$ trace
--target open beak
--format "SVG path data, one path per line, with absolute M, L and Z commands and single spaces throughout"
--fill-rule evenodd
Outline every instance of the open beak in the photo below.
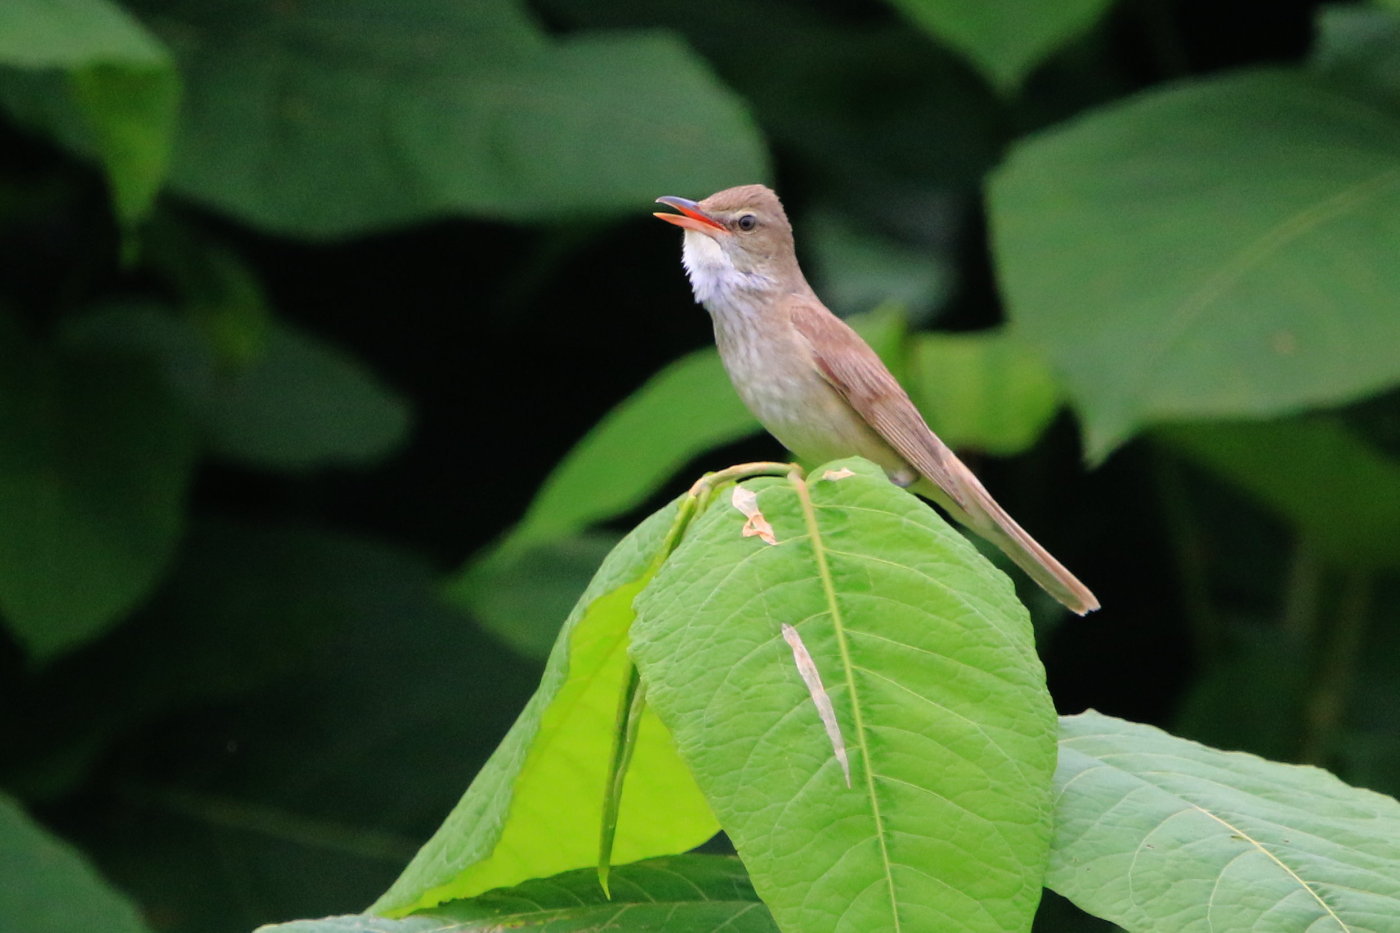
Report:
M 713 236 L 719 233 L 729 233 L 725 226 L 699 209 L 696 201 L 672 196 L 666 196 L 656 199 L 658 203 L 665 204 L 674 208 L 681 213 L 675 214 L 655 211 L 654 216 L 683 228 L 693 230 Z

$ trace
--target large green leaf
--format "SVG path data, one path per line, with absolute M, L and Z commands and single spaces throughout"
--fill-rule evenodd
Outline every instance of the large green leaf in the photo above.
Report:
M 67 80 L 14 75 L 13 87 L 0 97 L 23 118 L 40 125 L 77 150 L 97 155 L 105 166 L 118 216 L 127 222 L 139 219 L 151 205 L 163 179 L 170 148 L 178 99 L 178 81 L 170 58 L 163 45 L 117 5 L 103 0 L 9 0 L 0 6 L 0 64 L 28 70 L 63 70 Z
M 1251 755 L 1219 751 L 1154 729 L 1091 712 L 1061 719 L 1055 835 L 1047 884 L 1086 910 L 1135 931 L 1249 930 L 1258 933 L 1309 931 L 1389 933 L 1400 916 L 1400 803 L 1389 797 L 1348 786 L 1321 769 L 1270 762 Z
M 410 417 L 406 403 L 350 355 L 284 322 L 271 319 L 235 360 L 221 359 L 215 336 L 192 320 L 152 305 L 123 305 L 104 308 L 66 322 L 64 337 L 75 345 L 136 354 L 155 362 L 173 392 L 182 399 L 199 424 L 212 451 L 227 460 L 265 467 L 288 469 L 374 461 L 396 448 L 406 436 Z
M 195 454 L 194 434 L 180 406 L 144 366 L 97 355 L 52 356 L 29 342 L 10 318 L 0 315 L 0 516 L 0 612 L 35 658 L 47 658 L 89 640 L 135 605 L 157 581 L 175 547 L 183 522 L 184 498 Z
M 870 463 L 852 459 L 816 469 L 809 482 L 770 480 L 747 483 L 777 542 L 752 534 L 756 521 L 724 499 L 701 516 L 639 600 L 632 647 L 653 707 L 667 724 L 780 927 L 800 931 L 963 930 L 1028 930 L 1040 893 L 1050 828 L 1050 778 L 1054 767 L 1055 719 L 1026 613 L 1008 581 L 921 501 L 894 486 Z M 781 629 L 790 624 L 814 661 L 849 753 L 850 786 L 806 675 Z
M 674 506 L 658 511 L 623 540 L 601 566 L 560 633 L 537 692 L 453 812 L 372 910 L 377 913 L 397 916 L 498 887 L 596 864 L 603 794 L 620 698 L 630 670 L 626 647 L 634 597 L 642 587 L 678 512 Z M 685 766 L 676 755 L 669 733 L 652 713 L 641 724 L 617 827 L 614 852 L 617 863 L 688 850 L 709 838 L 719 828 Z
M 149 930 L 132 902 L 107 884 L 80 853 L 30 820 L 13 800 L 0 793 L 0 878 L 0 928 L 23 933 L 89 933 L 99 930 L 109 933 L 145 933 Z
M 1357 398 L 1400 381 L 1400 317 L 1394 305 L 1400 275 L 1400 121 L 1296 74 L 1245 73 L 1148 93 L 1023 143 L 999 172 L 991 188 L 991 217 L 997 265 L 1010 313 L 1023 333 L 1050 356 L 1086 426 L 1089 454 L 1100 457 L 1147 423 L 1192 418 L 1259 417 Z
M 1177 425 L 1162 428 L 1155 434 L 1183 455 L 1224 477 L 1285 519 L 1340 566 L 1400 564 L 1400 463 L 1386 456 L 1340 422 L 1330 418 L 1314 417 L 1272 422 L 1236 422 Z
M 892 4 L 929 32 L 966 56 L 1002 92 L 1014 91 L 1033 67 L 1058 48 L 1093 25 L 1114 0 L 1063 0 L 1053 3 L 1027 3 L 1016 0 L 891 0 Z
M 909 383 L 911 394 L 935 432 L 953 448 L 968 447 L 1000 455 L 1014 455 L 1033 445 L 1060 407 L 1060 388 L 1042 356 L 1006 330 L 995 330 L 976 333 L 937 333 L 920 335 L 913 341 Z
M 767 176 L 766 156 L 741 102 L 724 89 L 689 50 L 666 34 L 598 34 L 556 40 L 540 32 L 513 0 L 408 0 L 387 9 L 376 0 L 318 0 L 290 5 L 270 0 L 242 0 L 231 7 L 183 0 L 149 5 L 154 28 L 170 40 L 187 82 L 186 104 L 172 166 L 171 185 L 186 195 L 269 229 L 304 236 L 338 236 L 455 212 L 509 219 L 536 219 L 634 210 L 667 190 L 710 190 Z
M 590 933 L 604 928 L 625 931 L 680 931 L 694 933 L 776 933 L 777 927 L 751 887 L 741 863 L 733 857 L 688 855 L 647 860 L 614 869 L 611 899 L 603 894 L 595 872 L 585 869 L 490 892 L 467 901 L 457 901 L 398 921 L 363 915 L 301 921 L 260 928 L 260 933 L 494 933 L 506 929 L 546 929 L 555 933 Z

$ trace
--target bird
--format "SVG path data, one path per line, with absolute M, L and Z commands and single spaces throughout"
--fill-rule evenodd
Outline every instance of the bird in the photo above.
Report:
M 801 271 L 796 255 L 792 226 L 776 193 L 762 184 L 731 187 L 698 201 L 668 195 L 656 200 L 674 210 L 653 215 L 684 230 L 682 261 L 695 298 L 711 315 L 717 349 L 737 393 L 767 431 L 801 459 L 816 463 L 857 455 L 881 466 L 891 481 L 932 501 L 962 524 L 994 544 L 1057 601 L 1081 616 L 1100 607 L 1094 594 L 1010 517 L 972 472 L 930 428 L 902 386 L 866 342 L 821 302 Z

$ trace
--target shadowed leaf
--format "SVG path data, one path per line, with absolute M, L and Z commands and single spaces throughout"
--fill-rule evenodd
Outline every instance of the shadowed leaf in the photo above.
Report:
M 1400 317 L 1394 307 L 1400 273 L 1400 120 L 1296 74 L 1260 71 L 1201 81 L 1147 93 L 1022 142 L 997 174 L 991 188 L 991 220 L 998 273 L 1018 331 L 1047 354 L 1084 422 L 1089 456 L 1099 458 L 1149 423 L 1197 418 L 1261 417 L 1355 399 L 1400 381 Z
M 97 873 L 84 856 L 31 821 L 13 800 L 0 794 L 0 878 L 0 928 L 27 933 L 90 933 L 99 929 L 105 933 L 147 933 L 148 929 L 134 904 L 110 886 Z
M 456 213 L 515 220 L 561 218 L 632 211 L 666 189 L 708 190 L 767 175 L 766 154 L 742 103 L 717 82 L 702 62 L 672 36 L 660 33 L 576 35 L 558 40 L 538 29 L 522 6 L 510 0 L 412 0 L 387 9 L 375 0 L 315 0 L 294 4 L 260 0 L 241 2 L 238 16 L 196 0 L 143 4 L 155 30 L 169 40 L 186 81 L 187 94 L 171 169 L 171 186 L 182 194 L 264 228 L 305 237 L 336 237 Z
M 183 523 L 184 501 L 195 455 L 195 436 L 179 403 L 165 391 L 156 375 L 135 362 L 92 354 L 52 355 L 28 341 L 8 317 L 0 316 L 0 516 L 0 612 L 35 658 L 46 659 L 88 641 L 131 609 L 156 584 L 176 545 Z
M 1004 93 L 1016 90 L 1031 69 L 1058 48 L 1090 27 L 1111 4 L 1113 0 L 1061 0 L 1055 3 L 1026 3 L 1015 0 L 891 0 L 892 4 L 925 30 L 966 56 L 992 84 Z

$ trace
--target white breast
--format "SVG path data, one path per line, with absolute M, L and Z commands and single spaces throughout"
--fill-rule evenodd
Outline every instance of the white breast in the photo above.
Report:
M 793 327 L 780 325 L 764 316 L 775 312 L 770 294 L 758 294 L 730 285 L 717 286 L 714 297 L 704 303 L 713 318 L 717 348 L 738 394 L 766 429 L 790 450 L 816 462 L 868 451 L 868 432 L 820 374 L 803 339 Z
M 765 275 L 741 271 L 733 263 L 716 240 L 710 236 L 693 230 L 686 230 L 683 243 L 683 263 L 697 301 L 709 307 L 714 302 L 727 302 L 738 299 L 745 293 L 753 293 L 765 291 L 773 286 L 773 281 Z

